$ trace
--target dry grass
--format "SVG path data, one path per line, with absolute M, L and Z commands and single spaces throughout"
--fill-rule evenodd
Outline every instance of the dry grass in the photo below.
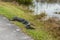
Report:
M 46 13 L 42 13 L 38 15 L 35 15 L 35 19 L 41 20 L 41 19 L 46 17 L 47 16 Z
M 52 35 L 56 40 L 60 40 L 60 20 L 57 18 L 49 18 L 48 20 L 44 22 L 45 27 L 47 31 L 51 34 L 52 34 Z

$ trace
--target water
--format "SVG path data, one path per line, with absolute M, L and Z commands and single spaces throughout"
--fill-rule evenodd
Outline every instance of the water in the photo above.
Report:
M 45 12 L 49 17 L 56 16 L 54 17 L 59 17 L 60 19 L 60 14 L 55 14 L 55 12 L 60 12 L 60 3 L 48 3 L 44 2 L 46 3 L 36 2 L 35 0 L 33 1 L 34 3 L 34 7 L 35 5 L 34 10 L 34 14 L 37 15 L 35 14 L 39 14 L 43 12 Z

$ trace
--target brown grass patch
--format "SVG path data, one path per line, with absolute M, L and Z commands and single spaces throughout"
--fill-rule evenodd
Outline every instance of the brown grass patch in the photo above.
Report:
M 44 22 L 44 25 L 47 31 L 51 34 L 53 34 L 51 35 L 57 39 L 55 40 L 60 40 L 60 20 L 57 18 L 52 17 L 54 18 L 49 18 L 48 20 Z
M 44 13 L 42 13 L 38 15 L 35 15 L 35 19 L 40 20 L 43 18 L 45 18 L 47 15 Z

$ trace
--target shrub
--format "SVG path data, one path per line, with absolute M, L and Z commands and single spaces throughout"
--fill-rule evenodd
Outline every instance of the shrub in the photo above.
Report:
M 21 4 L 27 5 L 31 5 L 33 0 L 17 0 L 18 3 Z

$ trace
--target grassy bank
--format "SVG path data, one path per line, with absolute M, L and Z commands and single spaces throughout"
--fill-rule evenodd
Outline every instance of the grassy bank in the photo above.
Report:
M 45 31 L 43 24 L 43 23 L 36 20 L 35 19 L 33 15 L 33 14 L 26 12 L 20 9 L 20 7 L 12 4 L 10 3 L 0 2 L 0 14 L 6 16 L 8 19 L 12 19 L 12 17 L 17 16 L 25 19 L 29 21 L 35 25 L 36 26 L 31 26 L 35 28 L 35 30 L 29 30 L 24 27 L 24 25 L 18 22 L 11 22 L 19 26 L 23 32 L 27 34 L 33 38 L 35 39 L 33 40 L 54 40 L 50 34 L 49 36 L 49 33 Z

